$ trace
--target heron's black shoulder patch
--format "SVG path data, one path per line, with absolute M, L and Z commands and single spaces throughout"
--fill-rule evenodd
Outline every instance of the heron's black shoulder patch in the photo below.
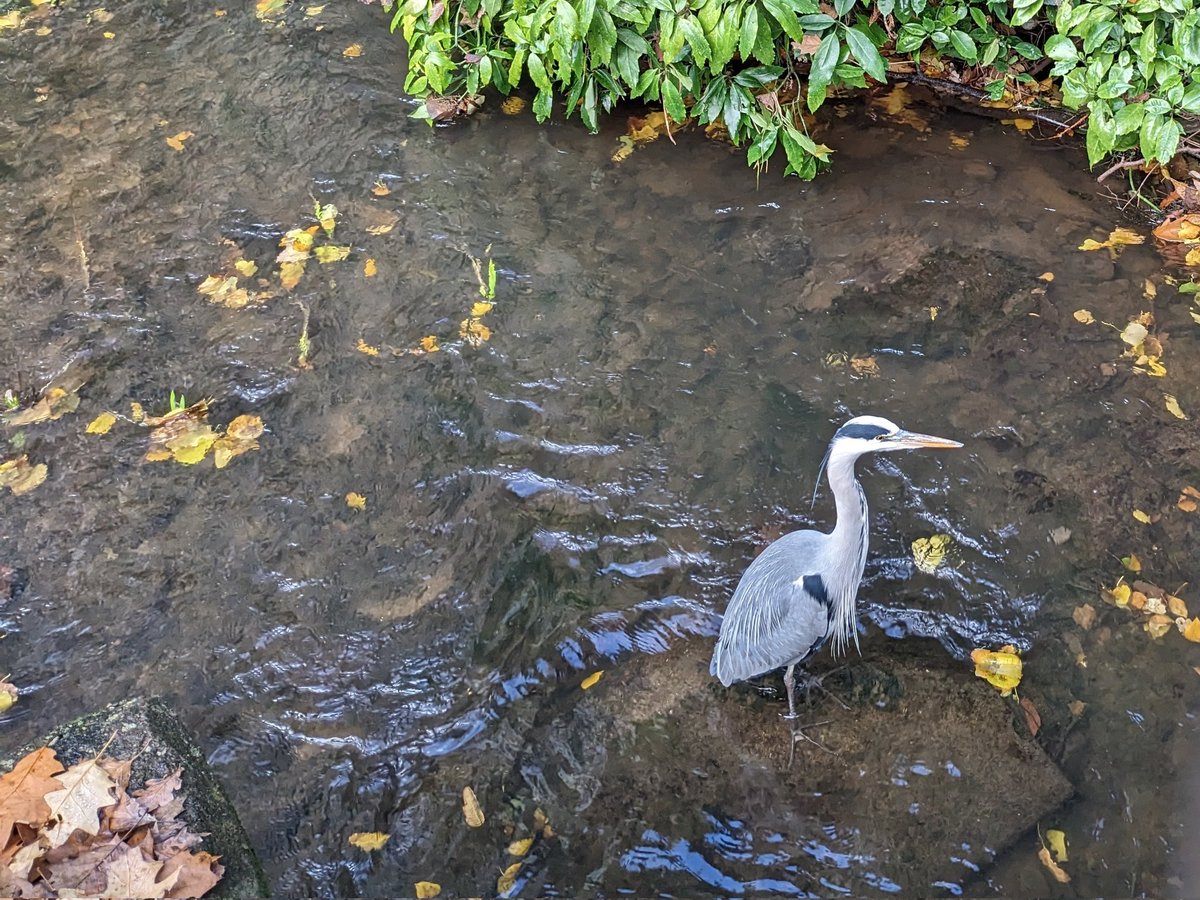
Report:
M 888 433 L 888 430 L 880 426 L 865 424 L 848 424 L 839 429 L 835 434 L 835 438 L 845 437 L 871 440 Z
M 827 608 L 831 605 L 822 577 L 818 575 L 805 575 L 802 580 L 803 589 L 823 606 Z

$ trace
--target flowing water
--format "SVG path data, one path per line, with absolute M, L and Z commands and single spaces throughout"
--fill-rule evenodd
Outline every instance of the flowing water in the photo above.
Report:
M 3 497 L 0 563 L 16 571 L 1 617 L 0 665 L 24 691 L 0 726 L 14 747 L 91 708 L 134 694 L 163 694 L 176 705 L 233 797 L 278 896 L 411 893 L 415 880 L 439 881 L 451 895 L 491 893 L 536 805 L 552 819 L 509 893 L 572 895 L 886 892 L 898 888 L 992 894 L 1187 895 L 1195 818 L 1199 649 L 1174 631 L 1152 642 L 1137 615 L 1103 606 L 1096 589 L 1123 574 L 1119 557 L 1137 553 L 1146 579 L 1173 590 L 1196 576 L 1197 519 L 1174 506 L 1181 486 L 1200 482 L 1195 421 L 1200 414 L 1200 334 L 1150 246 L 1083 254 L 1076 245 L 1120 223 L 1075 152 L 951 111 L 921 132 L 850 104 L 831 111 L 821 139 L 838 150 L 835 171 L 812 184 L 747 170 L 739 153 L 690 131 L 612 162 L 624 115 L 589 137 L 578 124 L 502 115 L 493 102 L 471 119 L 435 130 L 407 118 L 402 50 L 373 8 L 344 3 L 263 23 L 249 9 L 135 0 L 101 15 L 70 5 L 0 36 L 0 384 L 31 404 L 48 384 L 79 388 L 76 413 L 4 433 L 50 473 L 33 493 Z M 642 709 L 621 693 L 621 671 L 709 649 L 727 599 L 754 551 L 783 529 L 830 525 L 828 492 L 810 504 L 818 462 L 836 425 L 863 412 L 964 441 L 965 450 L 863 460 L 874 537 L 860 604 L 866 660 L 916 648 L 982 694 L 993 689 L 970 677 L 970 649 L 1013 643 L 1027 656 L 1022 690 L 1043 714 L 1042 744 L 1076 789 L 1074 801 L 1040 824 L 1068 832 L 1073 884 L 1052 885 L 1027 834 L 987 869 L 933 886 L 900 884 L 842 846 L 836 809 L 805 842 L 756 827 L 756 810 L 676 775 L 680 749 L 695 742 L 686 712 Z M 267 424 L 258 449 L 218 469 L 144 460 L 145 431 L 124 421 L 103 437 L 83 434 L 94 415 L 139 401 L 161 415 L 171 390 L 211 401 L 214 424 L 252 413 Z M 240 311 L 211 304 L 195 288 L 240 252 L 270 278 L 282 233 L 312 223 L 313 200 L 336 204 L 349 260 L 309 267 L 293 292 Z M 1153 307 L 1168 375 L 1135 374 L 1115 330 L 1074 320 L 1081 306 L 1117 326 Z M 499 274 L 488 342 L 470 347 L 458 330 L 479 295 L 471 259 L 491 256 Z M 777 722 L 778 703 L 696 677 L 686 692 Z M 948 561 L 932 575 L 913 567 L 911 541 L 936 532 L 954 538 Z M 764 770 L 750 762 L 733 783 L 767 806 L 794 802 L 760 784 Z M 477 789 L 491 823 L 477 832 L 463 827 L 460 790 Z M 587 809 L 652 775 L 662 792 Z M 372 857 L 346 845 L 356 830 L 393 835 Z M 311 369 L 296 366 L 303 311 L 310 310 Z M 621 741 L 594 725 L 595 704 L 607 703 Z M 1071 616 L 1086 602 L 1101 614 L 1086 631 Z M 440 352 L 396 354 L 433 334 Z M 1162 394 L 1174 394 L 1192 420 L 1169 415 Z M 849 357 L 875 357 L 877 375 L 854 370 Z M 1006 788 L 978 802 L 1003 810 Z M 164 139 L 191 130 L 180 152 Z

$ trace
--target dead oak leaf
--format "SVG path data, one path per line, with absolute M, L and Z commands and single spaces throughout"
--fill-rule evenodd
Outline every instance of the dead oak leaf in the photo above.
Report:
M 168 818 L 177 813 L 164 813 L 165 809 L 174 807 L 177 799 L 174 793 L 182 788 L 182 768 L 178 768 L 171 773 L 158 779 L 147 779 L 143 788 L 137 790 L 132 793 L 147 810 L 157 813 L 158 818 Z
M 56 758 L 54 750 L 48 747 L 42 747 L 23 757 L 10 772 L 0 776 L 0 847 L 7 845 L 14 823 L 40 825 L 50 817 L 50 807 L 44 798 L 46 794 L 61 787 L 62 783 L 53 776 L 63 771 L 63 767 Z
M 45 793 L 45 801 L 49 805 L 51 818 L 56 820 L 52 826 L 42 830 L 53 848 L 65 843 L 77 828 L 94 836 L 100 832 L 100 810 L 113 804 L 115 798 L 112 793 L 116 786 L 115 782 L 92 758 L 76 764 L 57 777 L 63 788 Z M 139 896 L 135 893 L 123 896 Z
M 161 881 L 155 880 L 165 863 L 155 860 L 147 860 L 141 851 L 126 844 L 119 844 L 104 865 L 107 876 L 106 886 L 102 896 L 112 897 L 162 898 L 173 888 L 179 876 L 178 870 Z
M 219 862 L 219 857 L 205 851 L 194 853 L 183 851 L 166 860 L 159 874 L 160 883 L 165 883 L 170 876 L 175 875 L 177 879 L 165 896 L 171 898 L 181 898 L 202 897 L 219 882 L 224 873 L 224 868 Z

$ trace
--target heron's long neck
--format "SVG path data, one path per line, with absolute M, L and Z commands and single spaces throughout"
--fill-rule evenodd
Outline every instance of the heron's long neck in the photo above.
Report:
M 826 587 L 832 605 L 830 630 L 835 654 L 845 649 L 850 639 L 858 647 L 858 640 L 855 616 L 855 598 L 863 573 L 867 554 L 869 517 L 865 494 L 855 477 L 854 468 L 857 456 L 838 457 L 829 460 L 827 472 L 836 507 L 836 522 L 830 537 L 830 558 L 836 561 L 829 571 L 830 583 Z

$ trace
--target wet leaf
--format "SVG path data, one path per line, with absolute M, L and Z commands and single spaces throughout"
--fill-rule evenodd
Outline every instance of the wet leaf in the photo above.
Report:
M 415 882 L 415 897 L 419 900 L 430 900 L 439 896 L 441 892 L 441 886 L 437 883 L 427 881 Z
M 472 318 L 479 318 L 491 311 L 494 307 L 494 303 L 485 301 L 478 301 L 473 304 L 470 314 Z
M 1197 501 L 1200 500 L 1200 492 L 1194 487 L 1188 486 L 1183 488 L 1178 499 L 1177 504 L 1178 508 L 1183 511 L 1189 513 L 1195 512 L 1198 507 Z
M 20 27 L 22 19 L 19 11 L 14 9 L 9 11 L 8 13 L 0 14 L 0 31 L 7 29 L 14 29 Z
M 375 277 L 377 274 L 377 265 L 374 258 L 366 258 L 363 271 L 364 277 Z
M 1121 558 L 1121 562 L 1126 569 L 1136 574 L 1141 572 L 1142 566 L 1140 561 L 1136 554 L 1130 554 L 1129 556 Z
M 373 184 L 371 191 L 373 195 L 379 197 L 386 196 L 391 193 L 391 189 L 380 180 L 377 179 Z
M 1050 539 L 1056 546 L 1060 546 L 1070 540 L 1072 533 L 1071 529 L 1064 526 L 1058 526 L 1049 532 Z
M 230 276 L 210 275 L 197 287 L 197 291 L 203 295 L 208 296 L 211 302 L 235 309 L 244 308 L 252 302 L 253 298 L 248 290 L 239 286 L 237 276 Z
M 1055 829 L 1046 830 L 1045 836 L 1048 846 L 1057 862 L 1063 863 L 1068 861 L 1068 856 L 1066 844 L 1066 837 L 1063 831 Z
M 115 782 L 92 758 L 73 765 L 66 771 L 56 776 L 63 788 L 45 794 L 44 798 L 50 809 L 50 818 L 56 820 L 53 826 L 44 830 L 52 848 L 62 846 L 77 828 L 91 835 L 98 835 L 101 826 L 98 810 L 111 804 L 114 799 Z
M 1032 701 L 1027 698 L 1021 698 L 1019 704 L 1024 714 L 1031 736 L 1035 737 L 1040 729 L 1041 725 L 1041 719 L 1040 714 Z
M 282 263 L 293 262 L 303 262 L 309 257 L 314 243 L 314 234 L 318 226 L 314 226 L 310 229 L 294 228 L 285 233 L 279 243 L 281 250 L 276 258 L 276 262 Z
M 6 680 L 0 679 L 0 714 L 2 714 L 12 707 L 17 701 L 19 694 L 17 687 Z
M 194 136 L 193 132 L 184 130 L 172 136 L 165 138 L 166 143 L 175 151 L 180 152 L 185 149 L 185 142 L 189 139 Z
M 1132 517 L 1139 522 L 1146 524 L 1150 524 L 1152 520 L 1149 514 L 1140 509 L 1134 509 L 1132 512 Z
M 503 895 L 513 888 L 522 865 L 519 861 L 507 867 L 500 876 L 497 881 L 496 890 L 498 894 Z
M 420 347 L 424 352 L 429 353 L 439 352 L 440 348 L 437 337 L 433 335 L 428 335 L 420 339 Z
M 1200 618 L 1192 618 L 1185 623 L 1180 629 L 1181 633 L 1185 639 L 1191 642 L 1200 643 Z
M 1187 420 L 1189 417 L 1183 411 L 1176 397 L 1170 394 L 1164 394 L 1164 402 L 1167 410 L 1176 418 L 1182 420 Z
M 471 787 L 463 787 L 462 796 L 462 805 L 464 820 L 469 827 L 476 828 L 482 827 L 485 822 L 485 815 L 475 793 Z
M 871 105 L 895 122 L 905 125 L 919 132 L 926 132 L 930 130 L 930 126 L 926 120 L 911 109 L 912 99 L 905 84 L 901 83 L 895 85 L 885 94 L 872 98 Z
M 22 426 L 50 420 L 56 420 L 67 414 L 75 411 L 79 404 L 78 394 L 56 386 L 49 388 L 36 404 L 25 410 L 14 411 L 3 416 L 4 422 L 10 426 Z
M 939 307 L 932 306 L 928 308 L 929 317 L 931 321 L 935 321 L 937 317 L 939 311 Z
M 318 221 L 321 227 L 329 238 L 333 237 L 336 222 L 339 212 L 338 208 L 332 203 L 323 205 L 318 201 L 314 201 L 314 216 Z
M 1068 705 L 1068 709 L 1073 718 L 1080 718 L 1086 710 L 1087 706 L 1085 702 L 1078 700 L 1073 700 Z
M 1055 276 L 1053 272 L 1047 271 L 1038 276 L 1038 280 L 1040 280 L 1048 283 L 1055 281 Z
M 1153 230 L 1154 237 L 1166 242 L 1176 242 L 1191 243 L 1200 238 L 1200 213 L 1188 213 L 1171 218 L 1161 224 Z
M 1072 314 L 1075 320 L 1083 324 L 1092 324 L 1096 321 L 1092 313 L 1086 309 L 1079 309 Z
M 299 282 L 305 270 L 305 263 L 302 261 L 290 261 L 281 263 L 279 273 L 281 284 L 285 290 L 291 291 Z
M 145 418 L 144 407 L 138 402 L 132 400 L 130 404 L 131 412 L 131 418 L 133 422 L 138 423 L 142 422 Z
M 501 105 L 501 111 L 506 115 L 513 116 L 522 112 L 526 106 L 526 101 L 521 97 L 513 95 L 506 98 Z
M 1143 626 L 1144 630 L 1150 634 L 1151 638 L 1157 640 L 1164 636 L 1171 628 L 1174 624 L 1173 620 L 1164 614 L 1159 613 L 1150 616 L 1149 620 Z
M 380 352 L 379 348 L 367 344 L 364 339 L 360 337 L 356 345 L 356 350 L 370 356 L 378 356 Z
M 104 869 L 107 876 L 107 883 L 101 894 L 106 897 L 162 898 L 174 887 L 179 875 L 178 871 L 158 881 L 163 861 L 147 859 L 142 850 L 121 842 L 105 860 Z
M 1023 664 L 1014 647 L 1006 645 L 998 651 L 990 651 L 980 648 L 973 650 L 970 657 L 975 666 L 975 675 L 983 678 L 999 690 L 1002 696 L 1009 696 L 1020 683 L 1023 672 Z
M 597 671 L 583 679 L 580 685 L 582 690 L 587 690 L 596 685 L 601 679 L 603 675 L 603 671 Z
M 31 465 L 26 454 L 22 456 L 0 463 L 0 487 L 8 487 L 13 495 L 19 496 L 28 493 L 45 481 L 48 471 L 46 464 L 42 463 Z
M 1077 625 L 1086 630 L 1090 629 L 1094 625 L 1097 618 L 1097 614 L 1095 608 L 1090 605 L 1085 603 L 1074 610 L 1073 615 L 1073 619 Z
M 855 374 L 861 377 L 876 377 L 881 373 L 875 357 L 871 356 L 862 357 L 856 356 L 850 359 L 849 362 L 851 368 Z
M 507 850 L 508 854 L 515 857 L 523 857 L 527 855 L 533 845 L 534 837 L 527 837 L 527 838 L 516 840 L 509 844 Z
M 117 420 L 115 415 L 110 412 L 105 411 L 94 418 L 88 425 L 86 429 L 86 434 L 95 434 L 100 435 L 107 434 Z
M 970 136 L 952 132 L 949 138 L 950 148 L 957 150 L 962 150 L 967 148 L 970 144 Z
M 238 273 L 244 277 L 248 278 L 253 276 L 257 272 L 258 268 L 255 262 L 243 258 L 239 258 L 234 262 L 234 266 Z
M 351 249 L 349 246 L 323 245 L 315 248 L 313 254 L 321 264 L 326 264 L 343 260 L 348 257 Z
M 357 58 L 361 56 L 363 51 L 361 44 L 357 43 L 353 43 L 343 50 L 342 55 L 347 58 Z
M 1070 883 L 1070 877 L 1051 857 L 1050 851 L 1046 847 L 1042 847 L 1038 853 L 1038 858 L 1049 871 L 1056 881 L 1060 883 Z
M 397 223 L 394 219 L 389 222 L 368 227 L 366 230 L 368 234 L 377 236 L 386 234 L 391 232 Z
M 951 536 L 944 534 L 936 534 L 927 538 L 923 537 L 912 541 L 912 552 L 915 565 L 920 571 L 930 574 L 934 573 L 944 561 L 948 550 L 953 542 Z
M 478 317 L 470 317 L 461 321 L 459 333 L 461 338 L 469 345 L 473 347 L 478 347 L 491 338 L 491 331 Z
M 1143 343 L 1148 335 L 1148 330 L 1144 324 L 1134 321 L 1127 324 L 1120 336 L 1123 342 L 1132 347 L 1138 347 Z
M 260 19 L 266 19 L 282 12 L 288 4 L 289 0 L 257 0 L 256 5 L 256 16 Z
M 320 5 L 308 6 L 305 11 L 305 17 L 314 17 L 320 14 L 324 10 L 325 6 L 324 4 Z
M 376 851 L 382 848 L 390 838 L 389 834 L 378 832 L 360 832 L 351 834 L 348 841 L 351 845 L 368 852 Z
M 1136 245 L 1144 243 L 1145 237 L 1129 229 L 1123 228 L 1117 228 L 1109 234 L 1108 238 L 1103 243 L 1091 239 L 1085 240 L 1078 249 L 1091 251 L 1106 248 L 1114 248 L 1127 245 Z
M 260 447 L 256 439 L 264 433 L 264 426 L 261 418 L 253 415 L 240 415 L 229 423 L 224 434 L 213 443 L 214 463 L 217 469 L 224 468 L 233 458 Z

